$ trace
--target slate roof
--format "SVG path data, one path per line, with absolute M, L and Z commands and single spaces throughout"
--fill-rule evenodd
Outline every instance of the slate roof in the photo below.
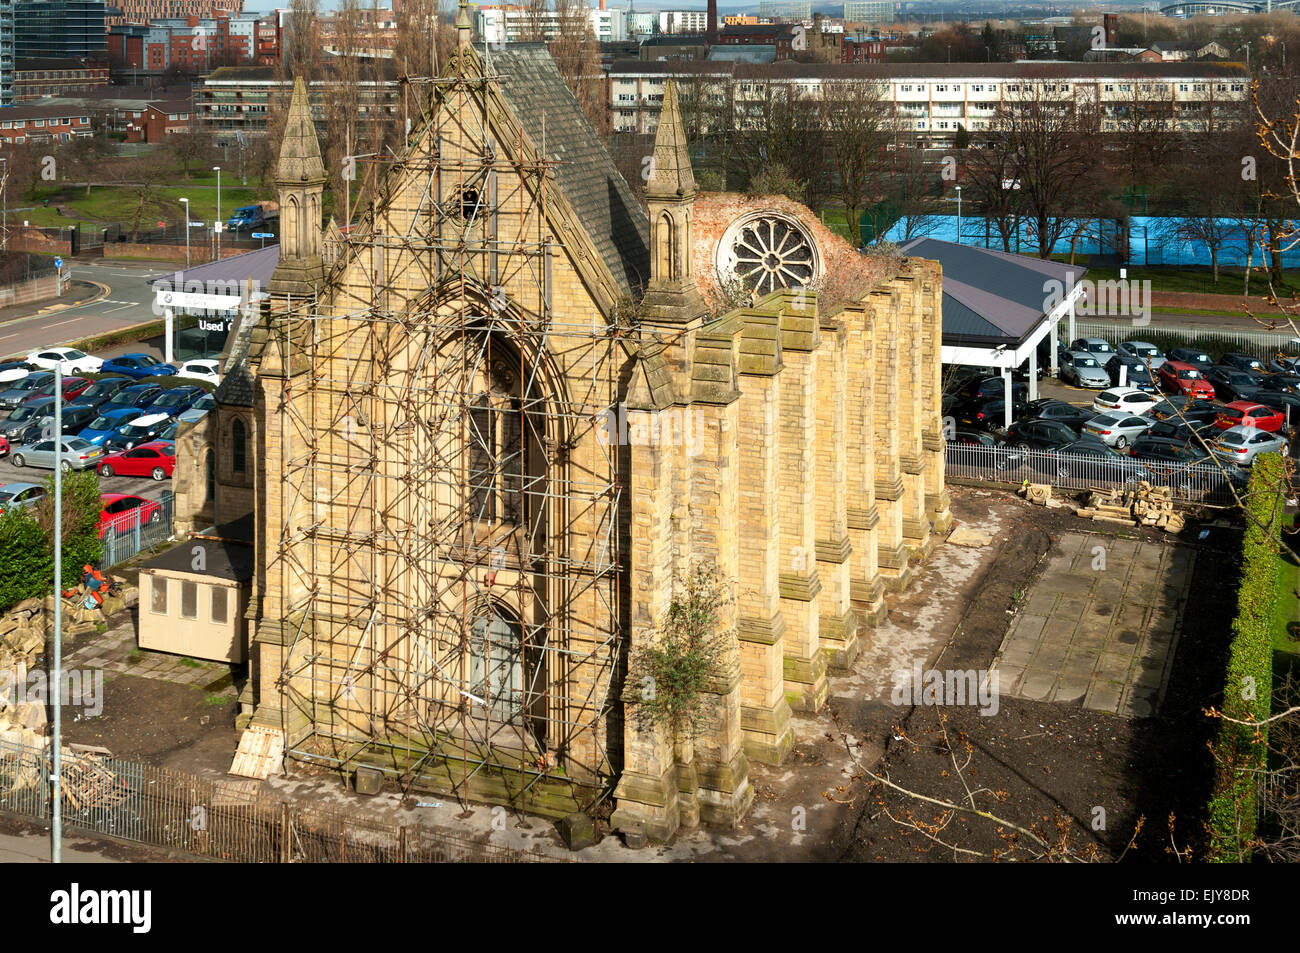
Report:
M 191 539 L 142 564 L 143 570 L 164 570 L 193 574 L 193 548 L 200 544 L 205 550 L 206 565 L 202 574 L 225 580 L 244 581 L 252 578 L 255 565 L 255 553 L 252 545 L 253 529 L 251 515 L 240 520 L 204 530 L 198 535 L 220 537 L 220 539 Z
M 490 63 L 500 77 L 502 95 L 535 145 L 540 149 L 544 138 L 547 158 L 560 161 L 555 170 L 556 180 L 624 295 L 634 296 L 649 279 L 649 220 L 625 179 L 621 176 L 563 79 L 544 43 L 509 43 L 504 51 L 491 53 Z
M 943 270 L 942 343 L 982 346 L 1019 345 L 1039 323 L 1051 304 L 1052 289 L 1048 281 L 1060 282 L 1060 296 L 1087 273 L 1087 268 L 928 238 L 919 238 L 900 246 L 906 255 L 939 261 Z

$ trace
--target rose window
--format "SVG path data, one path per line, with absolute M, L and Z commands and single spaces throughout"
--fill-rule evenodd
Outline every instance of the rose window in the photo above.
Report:
M 818 277 L 820 264 L 815 243 L 798 222 L 791 218 L 775 213 L 759 213 L 733 223 L 727 230 L 718 249 L 718 271 L 725 283 L 737 281 L 749 289 L 763 295 L 783 288 L 797 288 L 806 286 Z

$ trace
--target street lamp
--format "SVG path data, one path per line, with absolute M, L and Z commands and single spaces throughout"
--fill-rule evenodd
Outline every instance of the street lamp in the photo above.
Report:
M 962 187 L 958 184 L 955 188 L 957 196 L 957 243 L 961 245 L 962 237 L 962 215 L 961 211 L 962 191 Z
M 0 206 L 3 216 L 2 220 L 3 228 L 3 250 L 7 252 L 7 180 L 8 174 L 7 157 L 0 157 L 0 162 L 5 162 L 5 168 L 3 176 L 0 180 Z
M 213 169 L 217 174 L 217 194 L 216 221 L 214 224 L 214 230 L 217 237 L 216 241 L 217 247 L 217 257 L 220 261 L 220 231 L 222 223 L 221 210 L 221 166 L 214 166 Z
M 190 266 L 190 250 L 189 233 L 190 229 L 189 208 L 189 198 L 181 198 L 178 200 L 182 203 L 184 212 L 184 225 L 186 244 L 186 258 L 187 270 Z

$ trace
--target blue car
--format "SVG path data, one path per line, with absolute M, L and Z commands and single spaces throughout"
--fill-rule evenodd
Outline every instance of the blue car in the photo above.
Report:
M 105 360 L 99 373 L 125 374 L 137 380 L 152 376 L 168 376 L 176 374 L 178 368 L 173 365 L 162 363 L 152 356 L 144 353 L 132 353 Z
M 148 413 L 152 414 L 161 413 L 171 416 L 175 416 L 187 410 L 201 398 L 206 393 L 203 388 L 195 386 L 183 386 L 166 389 L 148 406 Z
M 101 412 L 113 409 L 132 407 L 143 409 L 152 403 L 162 392 L 162 388 L 151 384 L 136 384 L 119 391 L 112 399 L 100 407 Z
M 105 404 L 114 398 L 120 391 L 134 382 L 132 378 L 122 377 L 109 377 L 98 379 L 77 396 L 77 402 L 98 406 Z
M 103 446 L 109 437 L 115 434 L 121 427 L 144 414 L 143 409 L 132 407 L 103 410 L 86 428 L 77 435 L 82 439 L 96 446 Z

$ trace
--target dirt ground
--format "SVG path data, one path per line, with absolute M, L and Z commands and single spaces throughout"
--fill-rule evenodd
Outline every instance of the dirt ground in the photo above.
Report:
M 1140 531 L 1078 519 L 1064 509 L 1031 506 L 999 490 L 951 487 L 957 524 L 996 526 L 995 542 L 981 550 L 941 546 L 908 590 L 892 598 L 888 629 L 873 635 L 872 658 L 832 684 L 828 706 L 817 716 L 795 715 L 796 745 L 785 766 L 751 765 L 756 803 L 736 831 L 683 831 L 672 843 L 641 851 L 626 850 L 615 836 L 582 853 L 583 859 L 660 861 L 797 860 L 810 861 L 965 861 L 1011 846 L 992 823 L 955 816 L 938 836 L 970 853 L 955 852 L 890 819 L 910 807 L 916 819 L 933 820 L 939 808 L 869 787 L 860 772 L 863 764 L 908 789 L 937 798 L 959 799 L 963 793 L 949 755 L 937 746 L 940 713 L 962 761 L 972 747 L 966 779 L 974 788 L 1005 792 L 1001 803 L 991 794 L 977 795 L 978 806 L 1056 839 L 1067 829 L 1076 851 L 1095 844 L 1099 857 L 1171 861 L 1168 816 L 1175 817 L 1174 842 L 1199 856 L 1212 765 L 1205 745 L 1214 728 L 1201 709 L 1218 703 L 1236 582 L 1237 531 L 1213 528 L 1200 540 L 1204 524 L 1190 519 L 1179 541 L 1196 547 L 1195 575 L 1165 701 L 1156 716 L 1135 721 L 1083 709 L 1002 696 L 996 717 L 981 717 L 976 707 L 903 708 L 890 704 L 878 671 L 892 670 L 906 657 L 927 659 L 928 668 L 989 669 L 1018 604 L 1027 597 L 1054 537 L 1071 530 L 1167 539 L 1160 531 Z M 128 674 L 106 680 L 105 717 L 72 721 L 64 727 L 69 741 L 106 746 L 117 756 L 209 776 L 224 776 L 237 743 L 233 703 L 198 688 Z M 344 790 L 337 779 L 298 771 L 267 784 L 279 794 L 493 839 L 490 808 L 475 805 L 468 813 L 452 799 L 415 810 L 395 792 L 367 800 Z M 523 846 L 559 846 L 551 824 L 536 817 L 509 835 Z M 807 812 L 807 827 L 792 833 L 791 812 Z M 1123 854 L 1140 817 L 1146 818 L 1132 849 Z M 1099 808 L 1104 810 L 1104 829 L 1094 830 Z
M 1097 858 L 1175 862 L 1171 844 L 1201 855 L 1204 810 L 1212 779 L 1212 763 L 1205 746 L 1215 726 L 1201 710 L 1219 702 L 1236 582 L 1237 532 L 1213 526 L 1201 541 L 1202 524 L 1190 520 L 1180 539 L 1197 547 L 1196 569 L 1165 702 L 1155 717 L 1133 720 L 1095 711 L 1003 696 L 996 717 L 982 717 L 976 707 L 913 707 L 883 739 L 886 756 L 871 770 L 911 792 L 962 803 L 968 787 L 977 791 L 976 806 L 1041 835 L 1048 841 L 1083 853 L 1095 845 Z M 981 818 L 952 813 L 889 789 L 855 772 L 833 796 L 852 805 L 837 836 L 837 859 L 855 861 L 932 861 L 977 860 L 1020 843 L 1014 857 L 1032 857 L 1029 837 L 1008 838 L 1007 831 Z M 1062 511 L 1025 507 L 971 604 L 959 632 L 933 667 L 946 669 L 989 668 L 1018 599 L 1030 587 L 1053 537 L 1066 530 L 1096 531 L 1099 526 Z M 965 491 L 953 490 L 968 518 L 973 498 Z M 1159 540 L 1160 532 L 1107 528 Z M 964 768 L 965 787 L 957 777 L 958 765 Z

